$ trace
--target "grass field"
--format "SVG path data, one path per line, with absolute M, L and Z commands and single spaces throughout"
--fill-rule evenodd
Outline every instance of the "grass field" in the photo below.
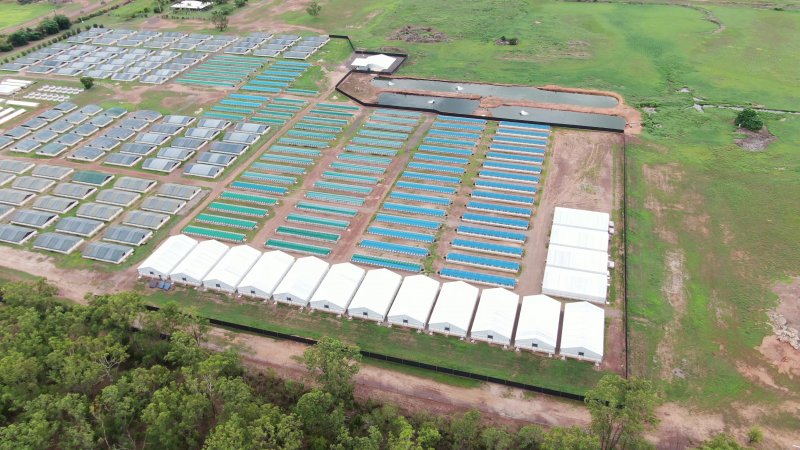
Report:
M 0 3 L 0 10 L 3 14 L 0 14 L 0 31 L 8 27 L 13 27 L 44 16 L 56 9 L 50 2 L 40 2 L 23 5 L 19 4 L 16 0 L 2 0 Z
M 430 336 L 402 329 L 379 326 L 371 322 L 338 318 L 334 315 L 317 312 L 302 311 L 293 306 L 273 305 L 235 300 L 225 295 L 181 289 L 168 294 L 160 291 L 151 291 L 142 286 L 141 291 L 153 292 L 145 297 L 146 302 L 160 307 L 171 300 L 202 317 L 212 317 L 222 320 L 316 339 L 328 335 L 359 345 L 361 349 L 443 366 L 581 394 L 596 383 L 603 373 L 595 370 L 590 363 L 536 356 L 528 352 L 519 353 L 480 343 L 474 344 L 438 335 Z
M 644 135 L 629 140 L 627 148 L 629 279 L 633 373 L 659 380 L 667 398 L 736 416 L 737 412 L 728 407 L 735 400 L 771 405 L 786 397 L 779 389 L 800 393 L 799 382 L 777 372 L 755 348 L 771 330 L 765 312 L 776 305 L 776 296 L 769 290 L 773 282 L 800 273 L 800 217 L 796 213 L 800 208 L 800 116 L 767 116 L 767 125 L 778 138 L 765 153 L 747 153 L 734 144 L 733 112 L 707 108 L 704 114 L 691 109 L 693 95 L 711 103 L 754 104 L 779 109 L 798 109 L 800 90 L 795 69 L 800 66 L 800 16 L 792 12 L 736 7 L 708 6 L 725 27 L 719 31 L 699 10 L 677 6 L 588 3 L 498 1 L 443 3 L 417 0 L 386 0 L 363 7 L 358 0 L 323 2 L 322 13 L 316 19 L 299 10 L 281 16 L 290 23 L 349 34 L 359 47 L 406 49 L 412 56 L 399 73 L 406 75 L 540 85 L 548 84 L 612 90 L 621 93 L 629 104 L 656 107 L 656 113 L 646 118 Z M 388 39 L 393 32 L 404 25 L 429 26 L 448 35 L 446 43 L 411 43 Z M 675 278 L 667 269 L 668 257 L 684 261 L 676 278 L 683 281 L 684 304 L 670 305 L 664 287 Z M 519 46 L 497 46 L 494 41 L 503 35 L 520 39 Z M 756 378 L 748 368 L 761 370 L 777 389 Z M 672 376 L 673 369 L 682 369 L 685 378 Z

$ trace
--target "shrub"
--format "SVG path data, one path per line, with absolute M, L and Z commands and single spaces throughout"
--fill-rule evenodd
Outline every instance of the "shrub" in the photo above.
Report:
M 746 108 L 740 112 L 735 119 L 735 123 L 738 127 L 742 127 L 752 131 L 759 131 L 764 125 L 763 121 L 756 111 L 751 108 Z
M 4 43 L 0 43 L 0 51 L 5 52 L 7 52 L 13 50 L 13 45 L 7 42 L 2 42 Z
M 318 1 L 312 1 L 310 5 L 306 8 L 306 11 L 310 16 L 315 17 L 319 15 L 321 11 L 322 7 L 319 3 Z
M 513 46 L 518 45 L 519 41 L 518 38 L 512 38 L 508 41 L 509 43 L 509 44 Z
M 57 23 L 60 30 L 66 30 L 70 28 L 71 27 L 71 23 L 70 19 L 66 16 L 62 14 L 61 14 L 53 16 L 53 20 Z
M 91 77 L 85 76 L 80 78 L 80 80 L 79 80 L 86 90 L 90 89 L 92 88 L 94 84 L 94 79 Z
M 8 41 L 13 47 L 18 47 L 26 45 L 29 41 L 28 33 L 23 30 L 17 30 L 7 37 Z
M 753 427 L 748 431 L 747 436 L 748 440 L 748 444 L 758 444 L 762 442 L 764 438 L 763 431 L 757 427 Z
M 235 0 L 234 5 L 238 8 L 244 7 L 247 3 L 247 0 Z

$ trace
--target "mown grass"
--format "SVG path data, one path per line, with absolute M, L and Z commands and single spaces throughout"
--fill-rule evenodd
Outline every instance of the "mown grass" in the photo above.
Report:
M 594 385 L 603 374 L 588 363 L 544 357 L 525 352 L 518 353 L 481 343 L 471 343 L 438 335 L 433 336 L 397 328 L 391 328 L 360 320 L 350 320 L 319 312 L 302 311 L 293 306 L 258 303 L 238 300 L 219 294 L 179 288 L 175 292 L 147 291 L 145 301 L 159 307 L 173 300 L 189 311 L 204 317 L 212 317 L 226 321 L 315 339 L 328 335 L 356 344 L 364 350 L 477 373 L 581 394 Z
M 703 114 L 692 110 L 692 95 L 712 103 L 759 104 L 778 109 L 797 109 L 800 98 L 795 69 L 800 63 L 800 16 L 789 12 L 718 6 L 708 7 L 726 26 L 721 32 L 698 10 L 677 6 L 621 4 L 503 1 L 441 3 L 418 0 L 386 0 L 362 8 L 357 0 L 326 1 L 318 19 L 297 11 L 282 15 L 289 22 L 351 35 L 359 48 L 400 48 L 412 55 L 399 74 L 452 79 L 539 85 L 550 84 L 617 91 L 633 106 L 655 106 L 656 114 L 644 118 L 645 132 L 627 144 L 628 228 L 628 278 L 633 373 L 656 379 L 678 367 L 686 372 L 686 377 L 661 380 L 668 399 L 682 400 L 695 406 L 723 410 L 735 400 L 768 403 L 780 400 L 776 393 L 744 375 L 742 367 L 762 367 L 777 385 L 799 392 L 798 382 L 775 372 L 754 348 L 770 330 L 764 311 L 777 303 L 769 287 L 775 280 L 800 273 L 798 237 L 800 232 L 800 159 L 796 151 L 800 137 L 800 119 L 796 116 L 766 116 L 769 128 L 778 138 L 766 152 L 748 153 L 734 145 L 733 112 L 708 109 Z M 686 311 L 675 311 L 661 291 L 667 278 L 665 258 L 669 250 L 684 255 Z M 430 26 L 448 35 L 448 43 L 409 43 L 388 38 L 403 25 Z M 646 167 L 671 173 L 671 191 L 663 192 L 645 173 Z M 657 353 L 665 329 L 676 317 L 680 317 L 674 341 L 662 344 L 668 356 Z M 520 39 L 519 46 L 497 46 L 494 41 L 503 35 Z M 692 93 L 676 92 L 686 86 Z M 669 360 L 674 366 L 662 367 Z
M 4 0 L 0 2 L 0 11 L 3 11 L 0 15 L 0 30 L 10 27 L 17 26 L 27 22 L 44 16 L 51 12 L 57 10 L 57 7 L 47 2 L 30 3 L 23 5 L 14 0 Z

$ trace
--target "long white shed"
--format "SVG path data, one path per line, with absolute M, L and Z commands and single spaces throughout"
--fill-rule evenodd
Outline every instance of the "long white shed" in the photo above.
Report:
M 327 262 L 313 256 L 307 256 L 296 260 L 294 264 L 284 277 L 275 290 L 273 296 L 276 301 L 284 302 L 300 306 L 307 306 L 314 292 L 320 284 L 325 275 L 328 271 L 330 266 Z
M 240 245 L 230 249 L 225 255 L 213 268 L 206 276 L 203 280 L 203 286 L 208 289 L 221 291 L 231 293 L 235 292 L 238 285 L 261 256 L 261 252 L 247 245 Z
M 610 217 L 609 213 L 561 207 L 554 208 L 554 216 L 553 223 L 556 225 L 563 225 L 600 231 L 608 232 L 610 224 Z
M 439 282 L 427 276 L 419 274 L 405 277 L 388 314 L 387 321 L 392 324 L 420 329 L 424 329 L 426 325 L 438 293 L 440 286 Z
M 227 245 L 215 240 L 208 240 L 199 243 L 170 273 L 170 278 L 173 282 L 197 286 L 201 285 L 205 277 L 218 262 L 222 259 L 229 249 Z
M 382 268 L 368 271 L 350 304 L 347 311 L 350 316 L 354 317 L 382 322 L 385 318 L 401 284 L 403 277 L 387 269 Z
M 477 340 L 504 345 L 510 345 L 513 335 L 513 330 L 516 319 L 520 296 L 503 288 L 490 288 L 482 291 L 470 332 L 470 338 Z
M 565 246 L 554 244 L 550 244 L 548 250 L 546 262 L 548 266 L 575 270 L 607 275 L 609 271 L 609 254 L 605 251 L 598 251 Z
M 561 310 L 561 302 L 542 294 L 523 296 L 514 341 L 515 348 L 554 354 L 556 351 Z
M 275 250 L 264 253 L 260 257 L 237 287 L 237 293 L 241 295 L 267 300 L 271 299 L 274 291 L 280 282 L 295 262 L 295 258 L 292 256 L 279 250 Z
M 428 324 L 428 329 L 433 332 L 462 337 L 466 337 L 478 298 L 479 289 L 462 281 L 454 281 L 443 284 L 439 294 Z
M 551 232 L 549 241 L 550 245 L 560 245 L 591 250 L 608 252 L 609 242 L 610 235 L 607 231 L 601 231 L 575 227 L 560 225 L 553 225 Z
M 598 363 L 602 360 L 604 352 L 604 333 L 605 329 L 604 316 L 604 309 L 586 302 L 565 303 L 564 310 L 564 316 L 561 337 L 560 354 L 564 356 L 593 361 Z
M 150 277 L 162 279 L 168 279 L 171 272 L 197 245 L 198 241 L 185 235 L 180 234 L 168 238 L 148 257 L 140 264 L 137 270 L 140 276 Z
M 332 265 L 312 297 L 310 301 L 310 307 L 318 310 L 340 314 L 344 313 L 366 274 L 365 270 L 350 263 L 342 263 Z
M 545 268 L 542 287 L 542 292 L 545 294 L 568 299 L 590 301 L 594 303 L 604 304 L 606 302 L 608 285 L 608 279 L 607 275 L 561 268 L 548 265 Z

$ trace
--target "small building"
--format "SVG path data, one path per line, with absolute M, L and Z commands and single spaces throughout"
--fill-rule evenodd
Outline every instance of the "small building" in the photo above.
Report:
M 381 268 L 368 271 L 362 282 L 347 311 L 350 316 L 380 322 L 384 321 L 391 305 L 400 287 L 402 280 L 402 276 L 387 269 Z
M 542 291 L 544 294 L 567 299 L 590 301 L 594 303 L 602 304 L 606 303 L 608 286 L 608 277 L 605 275 L 568 269 L 547 265 L 545 268 L 542 287 Z
M 208 9 L 214 4 L 211 2 L 206 2 L 194 0 L 183 0 L 170 6 L 174 10 L 197 11 L 203 11 Z
M 376 72 L 387 72 L 394 65 L 397 60 L 397 58 L 382 54 L 376 54 L 378 55 L 373 55 L 355 58 L 351 64 L 351 66 L 354 70 Z
M 224 256 L 203 279 L 203 286 L 208 289 L 221 291 L 229 293 L 235 293 L 238 285 L 261 256 L 261 252 L 253 248 L 246 245 L 242 245 L 231 248 Z
M 560 354 L 564 356 L 598 363 L 602 361 L 604 350 L 604 340 L 605 322 L 604 309 L 586 302 L 565 303 L 564 310 L 564 316 L 561 337 Z
M 514 324 L 516 320 L 519 301 L 519 295 L 502 288 L 492 288 L 482 290 L 480 299 L 470 331 L 470 338 L 477 340 L 504 345 L 510 345 L 513 335 Z
M 462 281 L 454 281 L 443 284 L 428 323 L 428 329 L 433 332 L 462 337 L 466 337 L 473 315 L 478 298 L 479 289 Z
M 274 291 L 273 298 L 277 301 L 293 304 L 299 306 L 307 306 L 313 294 L 328 271 L 330 266 L 327 262 L 313 256 L 307 256 L 296 260 L 294 264 L 282 280 Z
M 239 284 L 237 288 L 237 293 L 241 295 L 269 300 L 272 296 L 275 289 L 295 262 L 295 258 L 288 254 L 278 250 L 263 253 Z
M 197 240 L 181 234 L 169 237 L 146 259 L 139 265 L 138 270 L 139 276 L 151 277 L 162 279 L 168 279 L 171 272 L 191 251 L 198 244 Z
M 561 302 L 544 295 L 540 294 L 523 297 L 514 340 L 514 346 L 519 349 L 543 352 L 550 354 L 554 354 L 556 350 L 561 310 Z
M 388 314 L 387 321 L 391 324 L 415 328 L 421 330 L 425 328 L 440 287 L 439 282 L 425 275 L 414 275 L 405 277 Z
M 203 281 L 206 276 L 218 262 L 222 259 L 229 249 L 227 245 L 215 240 L 202 241 L 196 246 L 192 250 L 170 273 L 170 278 L 173 282 L 197 286 L 201 286 Z
M 310 307 L 318 310 L 340 314 L 344 314 L 349 304 L 365 276 L 366 271 L 363 269 L 350 263 L 342 263 L 332 265 L 312 297 L 310 301 Z

